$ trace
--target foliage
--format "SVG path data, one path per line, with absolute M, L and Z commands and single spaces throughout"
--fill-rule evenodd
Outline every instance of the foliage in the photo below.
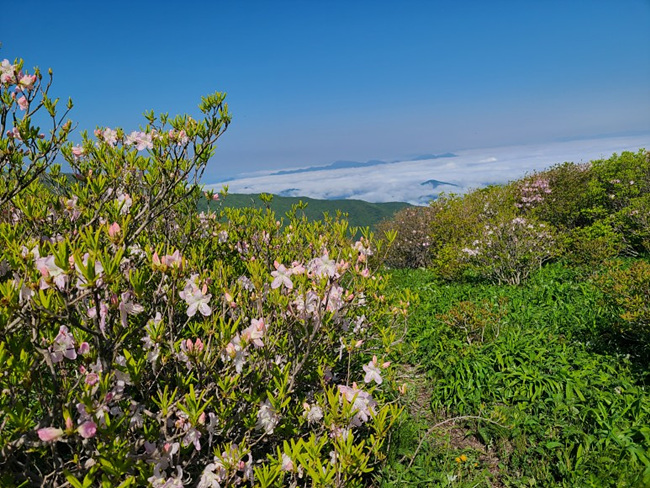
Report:
M 384 228 L 397 230 L 396 242 L 404 243 L 388 252 L 394 267 L 411 266 L 404 256 L 427 247 L 430 253 L 415 262 L 424 263 L 442 277 L 449 280 L 478 278 L 496 283 L 520 284 L 533 271 L 547 261 L 561 257 L 575 265 L 592 266 L 619 255 L 638 256 L 647 253 L 650 247 L 650 152 L 640 150 L 585 164 L 563 163 L 502 186 L 492 186 L 472 191 L 464 195 L 445 195 L 431 204 L 431 210 L 401 216 L 384 224 Z M 429 234 L 421 229 L 428 224 Z
M 546 224 L 522 217 L 508 218 L 498 217 L 491 220 L 484 228 L 482 233 L 472 242 L 471 247 L 464 247 L 462 251 L 476 274 L 493 282 L 517 285 L 526 280 L 531 272 L 541 268 L 542 264 L 558 253 L 557 240 L 551 227 Z
M 37 71 L 31 76 L 22 71 L 22 63 L 2 63 L 2 112 L 0 218 L 0 418 L 1 484 L 63 486 L 178 486 L 293 485 L 362 486 L 383 456 L 388 430 L 400 411 L 391 399 L 391 355 L 395 354 L 408 300 L 389 293 L 386 280 L 368 263 L 372 250 L 381 251 L 369 235 L 353 243 L 348 237 L 348 222 L 335 218 L 311 223 L 294 208 L 283 226 L 270 209 L 222 209 L 197 214 L 195 210 L 201 191 L 198 182 L 220 136 L 231 122 L 223 93 L 206 96 L 200 105 L 201 118 L 146 114 L 146 126 L 134 132 L 102 127 L 73 147 L 65 141 L 71 124 L 60 120 Z M 33 124 L 42 107 L 54 122 L 48 139 Z M 61 153 L 75 173 L 72 181 L 49 164 Z
M 566 251 L 564 256 L 569 263 L 578 266 L 596 266 L 608 260 L 617 256 L 623 251 L 624 247 L 623 236 L 604 221 L 598 221 L 589 226 L 575 228 L 565 232 L 564 237 L 564 243 L 563 247 Z
M 605 303 L 611 308 L 614 317 L 610 326 L 616 334 L 635 345 L 636 352 L 647 355 L 650 344 L 650 264 L 642 260 L 638 260 L 627 266 L 620 262 L 611 262 L 608 269 L 594 278 L 594 282 L 602 291 Z
M 601 329 L 610 320 L 597 287 L 580 281 L 574 271 L 557 262 L 535 272 L 523 286 L 439 282 L 430 271 L 393 272 L 395 286 L 418 290 L 419 297 L 409 319 L 409 337 L 414 347 L 408 362 L 422 372 L 411 379 L 408 388 L 413 389 L 411 419 L 400 424 L 382 479 L 383 486 L 644 486 L 650 481 L 650 400 L 626 356 L 601 346 Z M 468 340 L 466 330 L 478 331 L 497 326 L 498 333 L 484 335 L 482 340 Z
M 518 204 L 524 215 L 529 213 L 561 230 L 568 230 L 587 225 L 593 220 L 587 215 L 593 204 L 590 186 L 593 179 L 591 164 L 578 164 L 566 162 L 524 178 L 515 184 L 519 187 L 520 194 Z M 541 191 L 536 192 L 536 198 L 530 202 L 525 202 L 526 194 L 526 187 L 531 186 L 535 187 L 535 183 L 542 184 Z

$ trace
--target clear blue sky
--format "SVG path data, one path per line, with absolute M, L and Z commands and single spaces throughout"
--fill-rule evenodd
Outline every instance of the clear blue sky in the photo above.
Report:
M 35 1 L 3 11 L 0 21 L 0 59 L 22 57 L 28 66 L 52 67 L 55 75 L 53 94 L 76 101 L 72 116 L 81 129 L 118 125 L 133 131 L 144 121 L 140 115 L 146 110 L 196 114 L 200 96 L 217 90 L 227 92 L 234 123 L 222 138 L 204 179 L 207 183 L 222 176 L 263 169 L 320 164 L 340 159 L 399 159 L 420 153 L 443 152 L 478 147 L 549 141 L 554 139 L 650 130 L 650 0 L 372 1 L 131 1 Z

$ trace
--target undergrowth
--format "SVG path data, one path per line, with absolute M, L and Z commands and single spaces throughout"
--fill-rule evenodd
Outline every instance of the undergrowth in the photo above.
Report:
M 644 385 L 646 370 L 629 359 L 635 355 L 609 340 L 608 331 L 615 314 L 592 279 L 560 263 L 543 267 L 523 286 L 439 282 L 429 270 L 393 271 L 393 286 L 418 292 L 419 302 L 412 305 L 409 333 L 412 351 L 405 359 L 408 412 L 393 436 L 388 462 L 381 476 L 380 486 L 650 486 L 650 404 Z

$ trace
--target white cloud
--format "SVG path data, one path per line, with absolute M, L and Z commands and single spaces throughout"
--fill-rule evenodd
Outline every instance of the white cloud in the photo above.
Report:
M 610 157 L 612 153 L 628 150 L 635 151 L 643 147 L 650 148 L 650 133 L 649 135 L 572 141 L 535 145 L 515 146 L 457 151 L 457 157 L 415 161 L 409 161 L 358 168 L 348 168 L 314 171 L 282 175 L 260 174 L 243 175 L 228 182 L 229 191 L 233 193 L 280 193 L 290 190 L 291 195 L 325 199 L 344 198 L 364 200 L 372 202 L 404 201 L 415 204 L 424 204 L 441 192 L 458 193 L 490 184 L 503 183 L 566 161 L 581 162 Z M 457 185 L 458 187 L 443 185 L 434 188 L 429 184 L 421 184 L 432 179 Z M 220 189 L 222 184 L 205 186 Z

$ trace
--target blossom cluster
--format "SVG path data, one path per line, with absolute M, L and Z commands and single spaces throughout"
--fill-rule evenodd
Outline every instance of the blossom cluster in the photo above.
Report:
M 5 59 L 0 64 L 0 85 L 8 88 L 12 86 L 14 87 L 11 97 L 16 103 L 21 111 L 27 111 L 33 98 L 32 92 L 37 84 L 37 76 L 34 74 L 31 75 L 20 70 L 18 66 L 9 62 L 9 60 Z M 7 132 L 7 137 L 20 139 L 20 135 L 15 127 L 11 131 Z
M 515 206 L 519 208 L 530 208 L 534 207 L 545 200 L 546 196 L 552 193 L 552 190 L 548 179 L 539 176 L 525 183 L 519 188 L 519 201 L 515 203 Z

